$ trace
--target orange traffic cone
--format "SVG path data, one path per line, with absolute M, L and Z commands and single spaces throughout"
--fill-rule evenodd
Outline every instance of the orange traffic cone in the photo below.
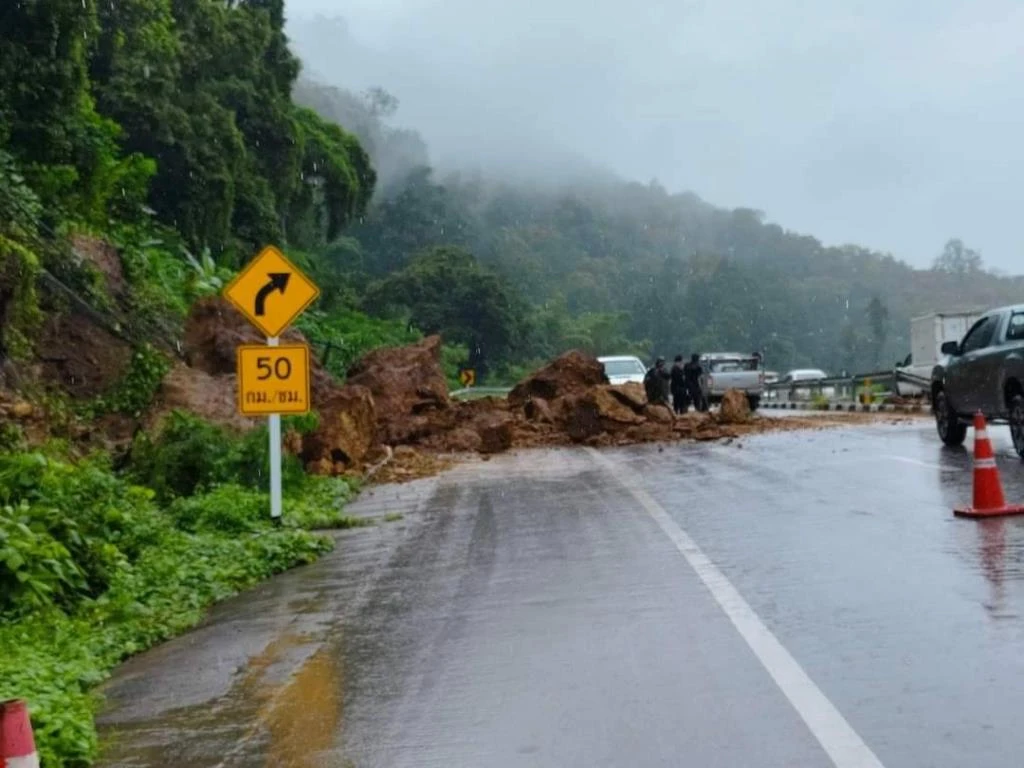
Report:
M 20 700 L 0 701 L 0 768 L 40 768 L 27 707 L 24 701 Z
M 973 506 L 968 508 L 955 508 L 954 515 L 974 518 L 1018 514 L 1024 514 L 1024 505 L 1007 505 L 1005 499 L 992 445 L 987 432 L 987 424 L 982 413 L 978 412 L 974 418 L 975 440 L 973 484 Z

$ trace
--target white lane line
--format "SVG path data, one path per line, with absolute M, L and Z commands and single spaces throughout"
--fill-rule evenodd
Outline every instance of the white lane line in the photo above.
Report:
M 635 483 L 622 467 L 592 448 L 588 448 L 590 455 L 620 483 L 651 516 L 688 562 L 747 644 L 823 748 L 837 768 L 884 768 L 882 763 L 837 709 L 772 633 L 721 571 L 653 497 Z
M 884 455 L 879 458 L 897 461 L 922 467 L 950 472 L 961 472 L 966 471 L 962 468 L 942 465 L 922 461 L 913 458 L 895 455 Z

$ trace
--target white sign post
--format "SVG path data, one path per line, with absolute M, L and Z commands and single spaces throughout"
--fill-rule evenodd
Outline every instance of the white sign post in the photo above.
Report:
M 319 290 L 279 249 L 267 245 L 224 289 L 223 296 L 267 336 L 267 347 L 279 347 L 279 337 L 288 327 L 319 295 Z M 268 413 L 271 518 L 274 523 L 280 523 L 282 514 L 282 475 L 281 413 Z M 307 412 L 309 405 L 308 380 L 308 351 L 304 359 L 306 368 L 302 377 L 306 383 L 304 398 L 293 391 L 287 393 L 292 399 L 282 404 L 287 412 Z M 240 412 L 245 413 L 248 404 L 243 387 L 243 370 L 238 370 Z M 266 375 L 257 375 L 255 380 L 265 382 L 275 371 L 265 367 Z M 286 379 L 293 373 L 288 360 L 284 360 L 288 374 L 277 373 L 277 378 Z M 257 402 L 269 393 L 264 389 L 252 394 Z M 296 404 L 301 404 L 300 410 L 295 409 Z
M 271 516 L 272 522 L 279 523 L 282 515 L 282 461 L 281 450 L 282 446 L 281 427 L 281 416 L 278 412 L 268 416 L 270 479 L 270 494 Z M 266 344 L 270 347 L 277 347 L 279 342 L 278 337 L 269 337 Z

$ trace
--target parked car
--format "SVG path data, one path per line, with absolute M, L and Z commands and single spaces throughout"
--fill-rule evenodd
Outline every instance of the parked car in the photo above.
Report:
M 795 369 L 787 372 L 782 378 L 780 383 L 789 385 L 788 390 L 791 397 L 810 399 L 812 395 L 820 394 L 825 397 L 830 399 L 835 397 L 836 393 L 835 387 L 815 385 L 815 383 L 828 378 L 828 374 L 820 369 Z
M 995 309 L 985 314 L 973 324 L 961 341 L 950 341 L 943 344 L 941 352 L 949 357 L 934 367 L 931 378 L 932 403 L 938 434 L 944 443 L 951 446 L 961 445 L 965 440 L 968 426 L 975 413 L 982 412 L 988 421 L 1009 424 L 1014 447 L 1019 456 L 1024 459 L 1024 304 Z
M 712 404 L 720 402 L 726 391 L 736 389 L 745 392 L 752 411 L 757 409 L 764 391 L 765 379 L 760 357 L 742 353 L 709 353 L 701 356 L 700 361 L 704 371 L 702 378 L 702 390 L 707 401 Z
M 634 356 L 607 356 L 598 358 L 604 367 L 606 376 L 611 384 L 618 385 L 631 382 L 636 383 L 643 383 L 646 372 L 646 368 L 640 359 Z

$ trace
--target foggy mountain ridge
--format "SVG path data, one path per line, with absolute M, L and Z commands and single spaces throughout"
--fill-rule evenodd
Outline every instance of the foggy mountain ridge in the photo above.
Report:
M 907 0 L 870 0 L 855 9 L 780 2 L 768 10 L 744 0 L 713 4 L 648 0 L 627 12 L 611 1 L 550 0 L 542 13 L 492 0 L 433 2 L 426 0 L 351 0 L 341 21 L 328 0 L 288 0 L 289 33 L 310 77 L 357 91 L 379 84 L 400 98 L 400 120 L 425 136 L 435 168 L 492 172 L 504 179 L 578 179 L 592 169 L 609 169 L 619 177 L 644 182 L 655 177 L 670 190 L 692 189 L 719 207 L 757 207 L 796 231 L 813 232 L 825 243 L 859 243 L 926 268 L 950 236 L 959 236 L 981 251 L 990 267 L 1019 273 L 1024 239 L 1013 224 L 1019 194 L 1011 183 L 1018 160 L 1010 150 L 1014 106 L 1000 95 L 999 84 L 1011 83 L 1013 31 L 1024 30 L 1024 12 L 1005 0 L 979 0 L 970 7 L 948 0 L 914 12 Z

